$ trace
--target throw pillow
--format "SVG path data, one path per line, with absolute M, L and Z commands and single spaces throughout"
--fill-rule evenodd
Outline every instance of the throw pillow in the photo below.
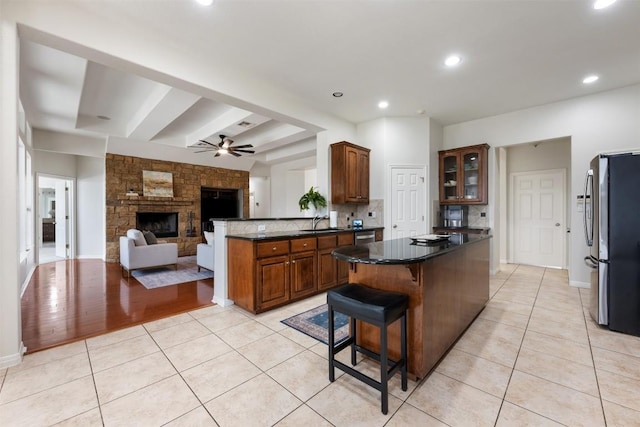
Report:
M 129 229 L 127 232 L 127 237 L 134 240 L 135 246 L 146 246 L 147 244 L 143 234 L 140 230 L 134 229 Z
M 153 245 L 158 243 L 158 241 L 155 235 L 155 234 L 150 231 L 143 231 L 143 233 L 145 240 L 148 245 Z
M 204 235 L 205 239 L 206 240 L 208 245 L 213 245 L 214 243 L 214 232 L 206 231 L 204 231 Z

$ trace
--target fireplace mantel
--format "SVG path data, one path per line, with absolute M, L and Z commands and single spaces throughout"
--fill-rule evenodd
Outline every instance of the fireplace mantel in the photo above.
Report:
M 117 199 L 120 205 L 151 205 L 174 206 L 189 206 L 195 204 L 194 200 L 181 197 L 164 197 L 142 196 L 117 196 Z

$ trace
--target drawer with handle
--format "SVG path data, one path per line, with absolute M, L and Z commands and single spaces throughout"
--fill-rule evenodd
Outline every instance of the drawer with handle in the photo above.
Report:
M 301 252 L 309 250 L 316 250 L 316 239 L 314 236 L 313 238 L 309 238 L 295 239 L 291 240 L 291 253 Z
M 280 255 L 285 255 L 289 253 L 289 240 L 279 240 L 275 241 L 263 242 L 257 244 L 257 257 L 260 258 L 271 256 Z

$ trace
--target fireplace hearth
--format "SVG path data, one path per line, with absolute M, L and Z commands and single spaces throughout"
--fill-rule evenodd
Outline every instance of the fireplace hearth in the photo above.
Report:
M 158 237 L 178 237 L 178 212 L 136 212 L 136 228 L 140 230 L 153 232 Z

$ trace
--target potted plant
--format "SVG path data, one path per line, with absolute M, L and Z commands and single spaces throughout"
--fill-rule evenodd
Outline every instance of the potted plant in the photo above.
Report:
M 327 207 L 327 203 L 326 198 L 317 191 L 312 186 L 309 191 L 302 196 L 299 200 L 299 206 L 301 211 L 310 209 L 310 205 L 314 206 L 314 210 Z

